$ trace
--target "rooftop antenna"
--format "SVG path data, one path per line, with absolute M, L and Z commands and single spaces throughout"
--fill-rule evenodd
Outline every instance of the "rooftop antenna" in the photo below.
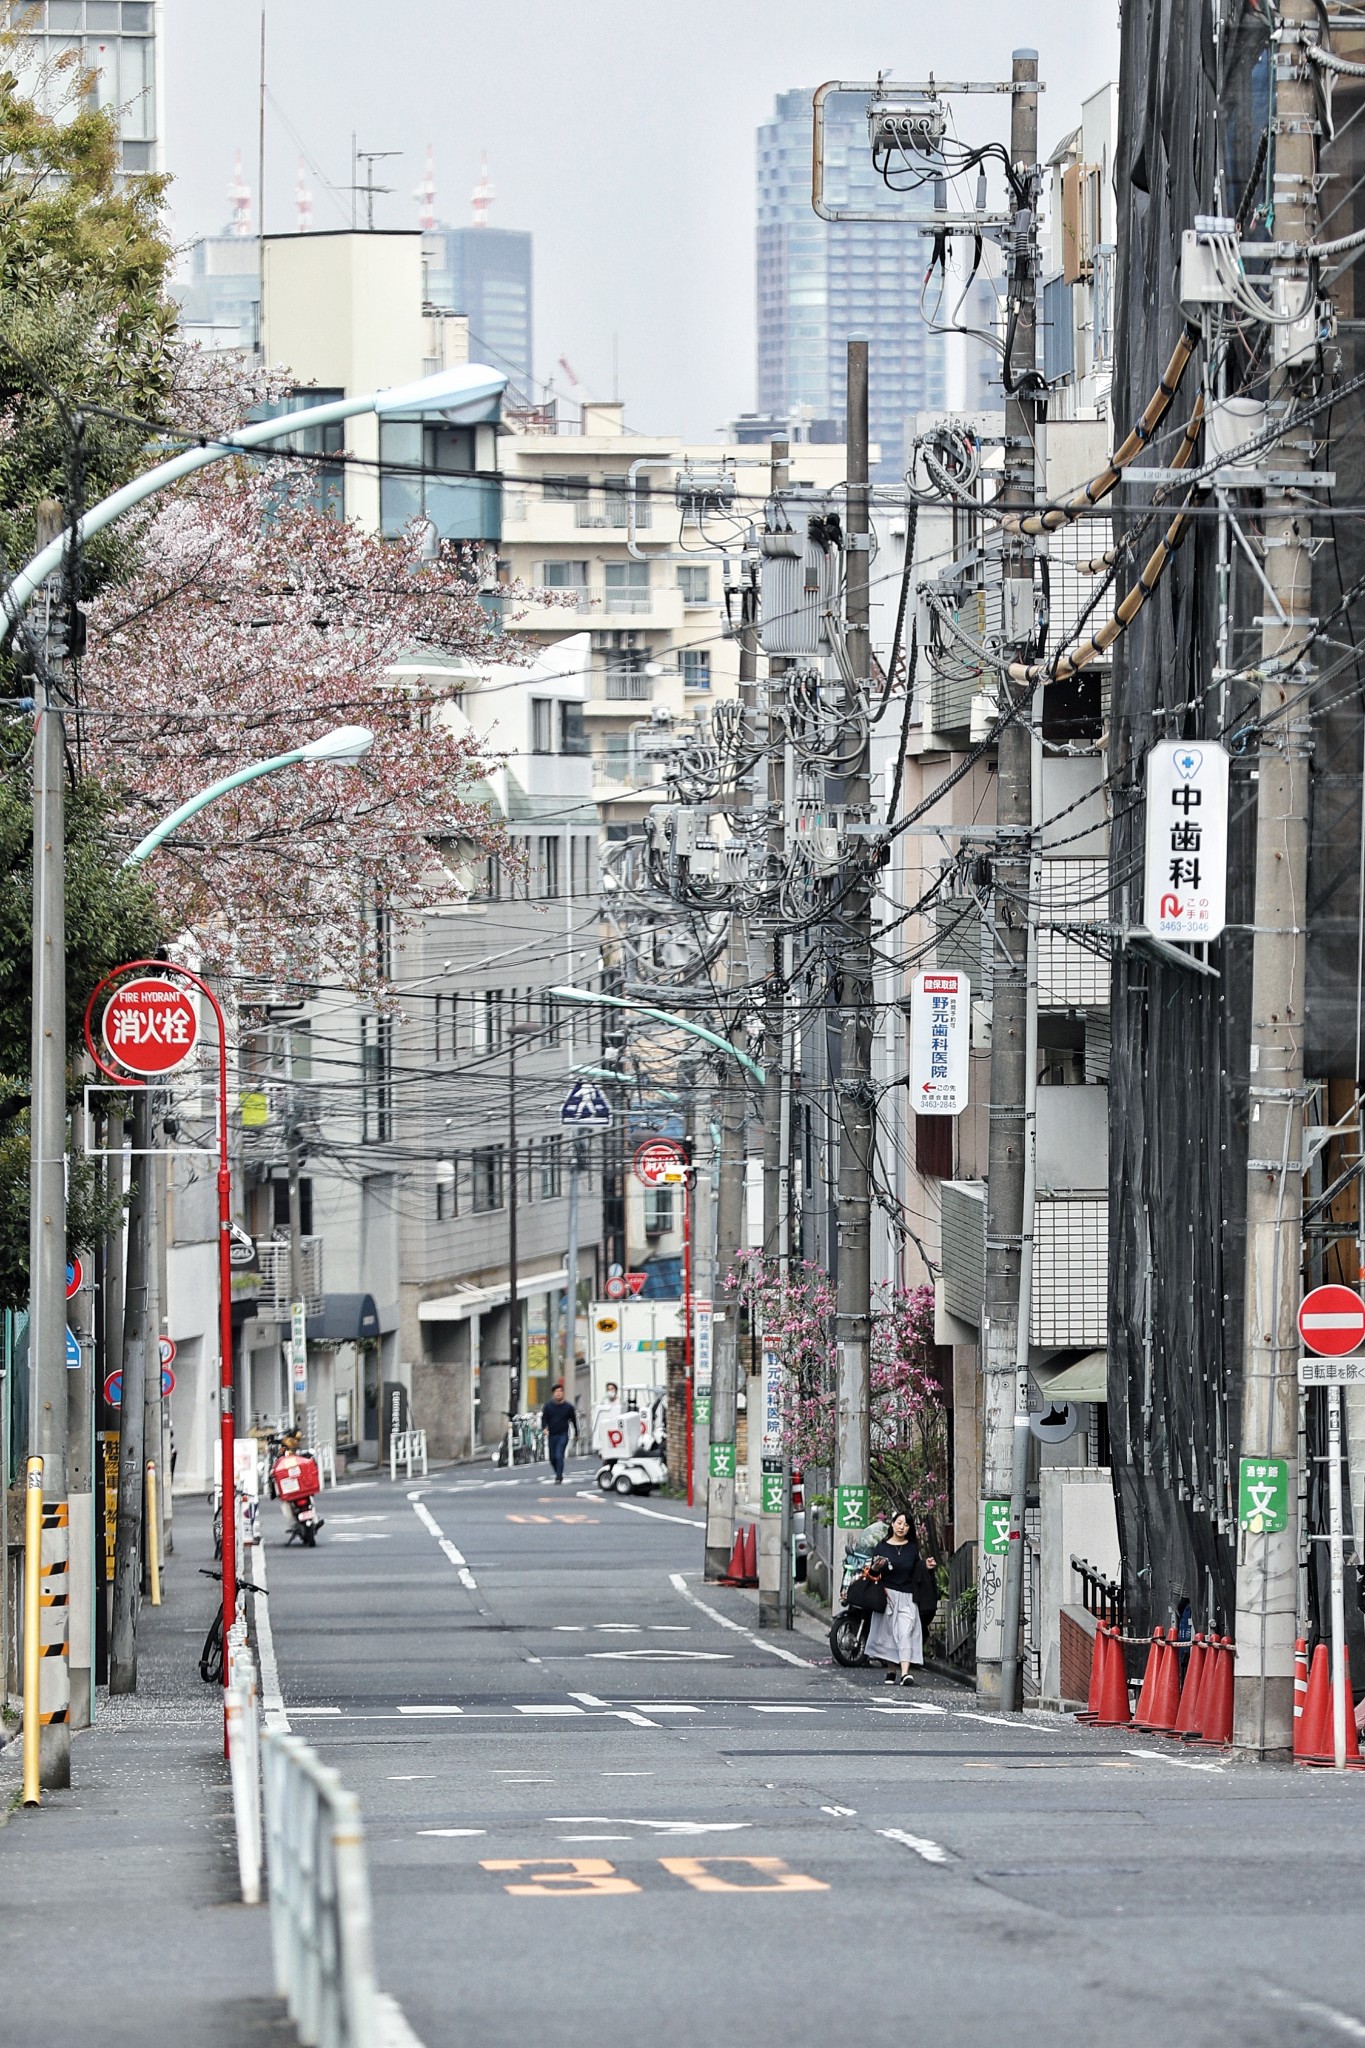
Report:
M 480 179 L 472 194 L 473 224 L 477 227 L 486 227 L 488 223 L 489 208 L 496 195 L 490 180 L 487 154 L 485 150 L 482 155 Z
M 364 183 L 357 181 L 353 187 L 353 192 L 363 194 L 366 201 L 366 232 L 374 232 L 374 198 L 392 193 L 393 188 L 375 185 L 374 180 L 374 165 L 379 161 L 400 156 L 403 152 L 395 150 L 375 150 L 367 151 L 353 150 L 354 160 L 366 166 Z
M 413 195 L 420 203 L 419 226 L 424 231 L 434 230 L 437 224 L 435 208 L 436 190 L 434 171 L 434 150 L 432 144 L 428 144 L 426 152 L 424 175 Z
M 251 215 L 251 193 L 243 177 L 242 156 L 240 150 L 235 155 L 234 173 L 226 191 L 234 209 L 229 233 L 234 238 L 246 239 L 252 236 Z
M 306 180 L 304 158 L 300 156 L 296 186 L 296 232 L 307 233 L 311 231 L 313 226 L 313 194 Z

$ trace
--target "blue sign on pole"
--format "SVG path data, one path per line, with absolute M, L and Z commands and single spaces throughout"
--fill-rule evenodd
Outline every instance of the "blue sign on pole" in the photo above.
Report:
M 581 1130 L 605 1130 L 611 1126 L 612 1118 L 611 1104 L 601 1088 L 589 1081 L 581 1079 L 573 1084 L 561 1107 L 561 1122 L 566 1126 Z
M 82 1363 L 82 1357 L 80 1345 L 78 1339 L 68 1326 L 66 1330 L 66 1364 L 68 1370 L 79 1370 Z

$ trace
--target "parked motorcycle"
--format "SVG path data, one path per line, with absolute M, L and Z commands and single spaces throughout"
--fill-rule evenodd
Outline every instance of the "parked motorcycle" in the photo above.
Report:
M 865 1539 L 863 1544 L 849 1546 L 845 1554 L 840 1610 L 831 1624 L 828 1637 L 833 1658 L 839 1665 L 848 1668 L 866 1665 L 866 1645 L 874 1609 L 870 1604 L 864 1604 L 863 1588 L 871 1589 L 873 1582 L 868 1572 L 876 1542 Z
M 316 1502 L 322 1488 L 317 1465 L 311 1453 L 286 1450 L 277 1457 L 270 1469 L 271 1486 L 283 1508 L 288 1542 L 300 1537 L 305 1547 L 314 1547 L 317 1535 L 324 1525 L 324 1519 L 317 1513 Z

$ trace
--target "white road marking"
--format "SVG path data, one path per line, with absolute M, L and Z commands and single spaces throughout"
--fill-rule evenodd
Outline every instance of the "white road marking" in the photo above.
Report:
M 638 1503 L 628 1502 L 612 1496 L 616 1506 L 623 1510 L 659 1519 L 679 1527 L 706 1528 L 705 1520 L 671 1514 L 646 1507 Z
M 656 1774 L 652 1771 L 606 1771 L 599 1774 L 604 1778 L 646 1778 Z
M 476 1828 L 429 1828 L 418 1831 L 419 1836 L 446 1838 L 466 1838 L 486 1835 L 487 1830 Z
M 642 1708 L 647 1708 L 651 1714 L 698 1714 L 704 1710 L 699 1706 L 675 1704 L 660 1705 L 652 1701 L 642 1701 L 635 1704 Z
M 1365 2023 L 1353 2016 L 1319 2001 L 1309 1999 L 1271 1984 L 1262 1982 L 1259 1987 L 1270 1997 L 1292 2008 L 1303 2017 L 1315 2020 L 1333 2028 L 1347 2038 L 1365 2043 Z
M 612 1622 L 592 1625 L 596 1631 L 603 1632 L 638 1633 L 642 1632 L 642 1625 Z
M 250 1554 L 252 1580 L 260 1586 L 260 1593 L 253 1597 L 253 1609 L 259 1654 L 263 1719 L 268 1731 L 286 1734 L 290 1733 L 290 1724 L 283 1702 L 270 1622 L 265 1547 L 258 1543 Z
M 430 1534 L 439 1539 L 443 1536 L 443 1529 L 417 1494 L 410 1494 L 408 1498 L 413 1510 Z
M 388 1782 L 406 1782 L 433 1781 L 436 1774 L 391 1774 Z
M 574 1632 L 579 1633 L 586 1632 L 586 1625 L 554 1625 L 554 1632 Z
M 360 1514 L 340 1514 L 332 1513 L 326 1518 L 329 1526 L 386 1520 L 390 1518 L 390 1514 L 386 1511 Z
M 570 1698 L 586 1706 L 602 1708 L 607 1707 L 610 1703 L 589 1692 L 570 1692 Z
M 294 1718 L 340 1717 L 343 1710 L 336 1706 L 329 1706 L 305 1708 L 296 1706 L 293 1712 Z
M 596 1825 L 647 1829 L 666 1836 L 694 1836 L 707 1833 L 747 1831 L 754 1824 L 745 1822 L 711 1823 L 692 1821 L 676 1821 L 653 1818 L 636 1819 L 631 1817 L 593 1816 L 548 1816 L 549 1824 L 572 1826 Z
M 456 1705 L 399 1705 L 396 1712 L 401 1715 L 420 1717 L 463 1717 L 464 1709 Z
M 439 1540 L 439 1547 L 452 1565 L 460 1567 L 465 1565 L 465 1557 L 449 1539 L 443 1536 Z
M 810 1669 L 816 1668 L 809 1661 L 745 1628 L 698 1598 L 687 1586 L 682 1573 L 670 1574 L 670 1582 L 682 1596 L 719 1625 L 740 1634 L 753 1644 L 789 1663 Z
M 516 1705 L 512 1711 L 525 1716 L 583 1716 L 586 1710 L 582 1707 L 562 1704 L 548 1704 L 544 1705 Z
M 964 1719 L 1024 1732 L 1034 1732 L 1050 1735 L 1057 1732 L 1056 1727 L 1028 1721 L 1016 1716 L 977 1713 L 969 1710 L 956 1709 L 951 1711 L 954 1718 Z
M 1189 1758 L 1183 1758 L 1157 1749 L 1126 1749 L 1125 1755 L 1150 1760 L 1162 1761 L 1173 1766 L 1218 1774 L 1224 1774 L 1224 1765 L 1208 1762 L 1199 1762 Z
M 376 1990 L 372 1992 L 372 2008 L 375 2020 L 375 2040 L 379 2048 L 422 2048 L 422 2044 L 411 2028 L 395 1998 L 390 1994 Z
M 820 1715 L 826 1710 L 820 1707 L 797 1705 L 786 1706 L 749 1703 L 749 1711 L 765 1714 L 788 1715 L 809 1714 Z
M 869 1712 L 886 1715 L 934 1715 L 946 1717 L 949 1710 L 928 1703 L 891 1706 L 870 1706 Z
M 334 1535 L 333 1541 L 337 1543 L 356 1543 L 379 1540 L 387 1540 L 392 1532 L 380 1531 L 366 1531 L 362 1532 L 340 1532 Z
M 857 1810 L 837 1805 L 825 1805 L 820 1808 L 821 1812 L 837 1817 L 852 1817 L 856 1815 Z
M 922 1838 L 898 1829 L 886 1829 L 876 1831 L 883 1837 L 906 1846 L 928 1863 L 947 1864 L 952 1860 L 949 1852 L 940 1845 L 927 1838 Z
M 638 1727 L 656 1729 L 660 1728 L 661 1724 L 641 1713 L 630 1710 L 609 1710 L 614 1717 L 622 1720 L 627 1723 Z
M 581 1834 L 561 1835 L 556 1839 L 566 1843 L 592 1843 L 629 1841 L 632 1837 L 615 1834 L 595 1834 Z
M 589 1661 L 733 1661 L 729 1654 L 690 1650 L 674 1650 L 663 1648 L 650 1648 L 586 1653 Z
M 458 1574 L 461 1584 L 468 1590 L 477 1590 L 476 1581 L 472 1573 L 468 1568 L 461 1567 Z

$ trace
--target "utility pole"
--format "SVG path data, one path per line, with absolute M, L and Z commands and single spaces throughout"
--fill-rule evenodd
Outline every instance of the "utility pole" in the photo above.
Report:
M 840 1068 L 836 1093 L 839 1136 L 837 1236 L 835 1527 L 833 1531 L 831 1596 L 837 1600 L 848 1537 L 866 1527 L 869 1519 L 869 1441 L 871 1298 L 871 1169 L 874 1140 L 872 915 L 873 872 L 867 828 L 871 821 L 868 703 L 870 675 L 870 597 L 868 343 L 850 339 L 847 360 L 846 651 L 861 734 L 859 749 L 843 781 L 846 850 L 839 877 L 838 948 L 842 984 Z
M 131 1197 L 128 1210 L 125 1295 L 124 1301 L 115 1571 L 109 1653 L 109 1688 L 113 1695 L 137 1690 L 137 1623 L 141 1586 L 140 1567 L 144 1485 L 143 1440 L 145 1379 L 154 1338 L 151 1322 L 151 1274 L 152 1186 L 150 1089 L 144 1085 L 134 1090 L 131 1126 Z M 232 1473 L 222 1475 L 221 1496 L 225 1531 L 234 1507 Z
M 1276 662 L 1312 632 L 1312 533 L 1306 492 L 1289 483 L 1287 472 L 1316 467 L 1310 436 L 1276 443 L 1272 461 L 1282 480 L 1265 494 L 1263 569 L 1272 600 L 1263 626 L 1252 962 L 1245 1290 L 1240 1455 L 1284 1460 L 1287 1470 L 1286 1499 L 1294 1499 L 1298 1409 L 1296 1316 L 1301 1283 L 1304 1137 L 1305 916 L 1312 708 L 1306 694 L 1311 662 L 1277 668 Z M 1281 1531 L 1239 1535 L 1235 1618 L 1234 1746 L 1262 1757 L 1292 1750 L 1297 1537 L 1291 1518 Z M 1319 25 L 1314 0 L 1282 0 L 1278 13 L 1275 99 L 1271 129 L 1276 234 L 1281 246 L 1312 242 L 1318 225 L 1315 144 L 1319 108 L 1302 47 L 1305 34 Z M 1292 410 L 1298 384 L 1316 370 L 1316 344 L 1298 363 L 1280 360 L 1292 350 L 1294 329 L 1272 328 L 1271 422 Z M 1303 302 L 1311 283 L 1310 259 L 1293 253 L 1275 258 L 1271 295 L 1291 308 Z M 1285 704 L 1300 699 L 1286 719 Z
M 303 1261 L 301 1176 L 304 1161 L 302 1135 L 298 1117 L 298 1106 L 296 1100 L 292 1104 L 288 1134 L 287 1183 L 289 1247 L 289 1276 L 291 1347 L 291 1381 L 286 1406 L 292 1414 L 296 1401 L 295 1389 L 302 1369 L 302 1376 L 307 1387 L 306 1308 L 307 1297 Z M 307 1391 L 304 1392 L 302 1416 L 294 1414 L 295 1423 L 306 1423 Z M 301 1336 L 304 1342 L 303 1358 L 296 1355 Z M 289 1065 L 291 1084 L 293 1077 L 292 1047 Z M 301 1304 L 303 1309 L 302 1317 L 297 1313 Z
M 509 1174 L 508 1193 L 509 1338 L 508 1435 L 508 1469 L 514 1464 L 514 1419 L 520 1409 L 522 1392 L 522 1335 L 519 1293 L 518 1227 L 519 1213 L 517 1112 L 516 1089 L 516 1054 L 518 1039 L 535 1036 L 537 1027 L 530 1023 L 511 1021 L 508 1027 L 509 1063 L 508 1155 Z
M 1027 1439 L 1027 1329 L 1020 1331 L 1020 1290 L 1025 1232 L 1033 1228 L 1025 1213 L 1028 1074 L 1028 919 L 1019 909 L 1030 887 L 1033 751 L 1028 718 L 1020 715 L 1003 727 L 998 739 L 997 844 L 993 877 L 993 983 L 983 1332 L 982 1502 L 1012 1500 L 1016 1432 Z M 1031 508 L 1037 493 L 1035 441 L 1038 415 L 1035 372 L 1037 52 L 1023 49 L 1013 53 L 1010 153 L 1016 171 L 1028 181 L 1031 203 L 1021 211 L 1011 238 L 1008 291 L 1015 338 L 1007 370 L 1005 477 L 1000 502 Z M 1014 1641 L 1004 1643 L 1005 1559 L 987 1553 L 983 1540 L 978 1550 L 977 1690 L 981 1700 L 1012 1710 L 1019 1706 L 1018 1606 L 1014 1604 Z M 1034 637 L 1033 542 L 1020 533 L 1007 538 L 1003 566 L 1007 642 L 1027 658 Z M 1023 1529 L 1011 1526 L 1009 1547 L 1022 1574 Z M 1010 683 L 1001 669 L 1001 709 L 1009 703 Z M 1012 1673 L 1011 1697 L 1003 1696 L 1005 1662 Z
M 737 1061 L 722 1055 L 720 1066 L 720 1109 L 721 1143 L 716 1231 L 717 1256 L 714 1285 L 711 1402 L 705 1548 L 705 1577 L 716 1581 L 726 1572 L 734 1537 L 736 1482 L 739 1299 L 723 1295 L 723 1282 L 744 1240 L 747 1169 L 746 1083 Z M 739 690 L 747 731 L 752 733 L 757 707 L 757 588 L 747 561 L 740 599 L 739 654 Z M 748 922 L 736 910 L 731 913 L 727 949 L 728 984 L 732 999 L 748 980 Z M 725 1029 L 733 1041 L 739 1027 L 734 1001 L 726 1008 Z
M 160 1516 L 162 1495 L 162 1458 L 161 1341 L 165 1302 L 162 1267 L 163 1226 L 164 1222 L 162 1160 L 150 1157 L 146 1163 L 148 1182 L 147 1237 L 147 1321 L 148 1335 L 143 1371 L 143 1421 L 142 1444 L 144 1519 L 151 1511 L 146 1483 L 148 1466 L 156 1468 L 156 1509 Z M 153 1555 L 149 1529 L 144 1526 L 142 1557 L 142 1593 L 160 1602 L 160 1588 L 152 1584 Z M 154 1100 L 149 1101 L 149 1132 L 155 1132 L 158 1109 L 165 1105 Z M 160 1559 L 162 1553 L 159 1539 L 155 1556 Z
M 562 1369 L 567 1397 L 577 1406 L 581 1398 L 577 1370 L 577 1313 L 579 1246 L 579 1196 L 581 1164 L 581 1141 L 572 1133 L 569 1138 L 569 1173 L 566 1266 L 566 1306 Z
M 25 1688 L 26 1733 L 33 1718 L 38 1729 L 38 1781 L 47 1790 L 70 1784 L 69 1566 L 67 1471 L 66 1266 L 66 1027 L 64 798 L 65 754 L 59 678 L 75 623 L 75 603 L 67 604 L 70 570 L 64 565 L 45 584 L 44 654 L 35 682 L 36 715 L 33 754 L 31 1107 L 30 1111 L 29 1396 L 28 1490 L 38 1490 L 42 1504 L 40 1557 L 25 1557 L 26 1580 L 41 1580 L 41 1650 L 36 1697 Z M 64 527 L 63 508 L 51 498 L 39 503 L 36 541 L 40 550 L 58 539 Z

